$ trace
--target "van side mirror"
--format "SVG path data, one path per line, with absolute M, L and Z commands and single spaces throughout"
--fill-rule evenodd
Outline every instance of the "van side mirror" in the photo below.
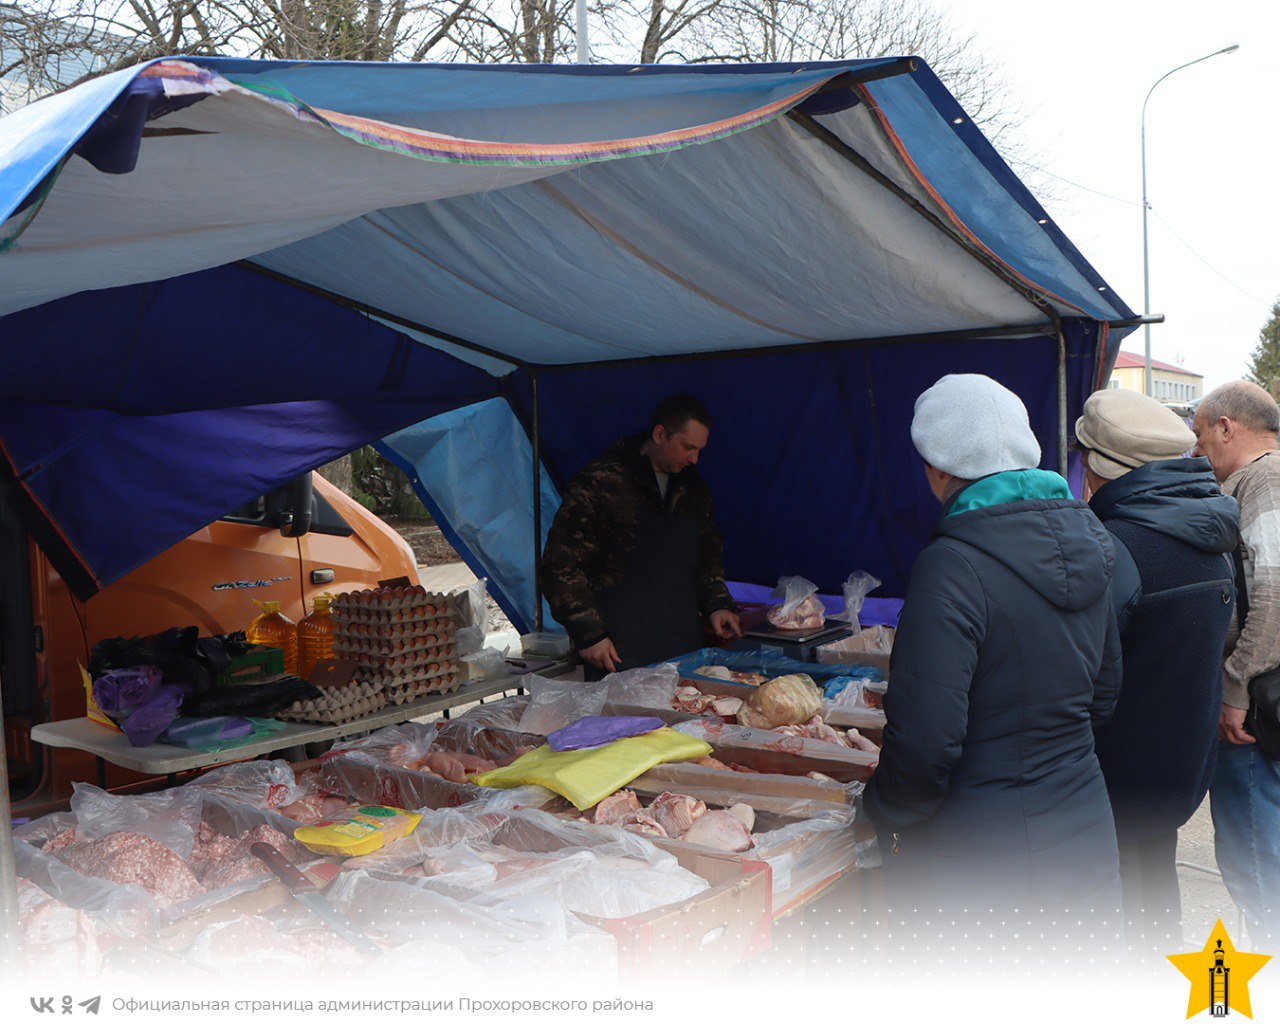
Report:
M 279 527 L 282 535 L 286 537 L 301 537 L 310 532 L 313 515 L 313 481 L 311 471 L 297 477 L 287 485 L 285 507 L 279 514 Z

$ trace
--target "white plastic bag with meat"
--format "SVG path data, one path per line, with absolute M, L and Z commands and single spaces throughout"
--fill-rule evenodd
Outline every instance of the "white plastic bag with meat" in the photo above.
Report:
M 135 833 L 155 840 L 184 860 L 191 855 L 200 825 L 203 805 L 201 792 L 185 787 L 138 795 L 114 795 L 89 784 L 75 783 L 70 805 L 76 820 L 76 831 L 82 839 L 99 840 L 115 833 Z
M 785 576 L 780 578 L 778 586 L 772 596 L 784 598 L 781 604 L 770 607 L 767 613 L 767 620 L 776 628 L 796 631 L 819 629 L 825 624 L 825 611 L 817 594 L 818 586 L 801 576 Z

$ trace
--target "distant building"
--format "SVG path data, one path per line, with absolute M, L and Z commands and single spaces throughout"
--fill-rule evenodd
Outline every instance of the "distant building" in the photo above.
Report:
M 1153 397 L 1165 403 L 1185 403 L 1202 397 L 1204 376 L 1190 370 L 1152 359 L 1152 379 Z M 1122 389 L 1145 393 L 1144 376 L 1145 362 L 1143 356 L 1121 351 L 1118 356 L 1107 386 L 1113 389 Z

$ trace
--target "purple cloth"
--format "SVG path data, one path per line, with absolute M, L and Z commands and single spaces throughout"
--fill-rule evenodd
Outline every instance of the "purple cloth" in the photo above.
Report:
M 146 746 L 155 741 L 173 722 L 178 716 L 180 706 L 187 693 L 186 686 L 162 686 L 151 700 L 130 712 L 121 724 L 121 729 L 134 747 Z
M 619 739 L 651 732 L 663 727 L 665 722 L 655 717 L 611 716 L 588 716 L 549 734 L 548 742 L 552 751 L 561 752 L 600 746 Z
M 102 711 L 109 714 L 129 712 L 149 702 L 159 692 L 162 676 L 162 670 L 152 665 L 141 665 L 135 667 L 109 670 L 94 681 L 92 689 L 94 700 Z

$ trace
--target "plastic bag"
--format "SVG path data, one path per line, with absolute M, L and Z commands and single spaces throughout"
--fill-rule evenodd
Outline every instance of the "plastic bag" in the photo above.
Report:
M 537 675 L 531 675 L 526 685 L 532 695 L 518 723 L 518 731 L 547 735 L 583 717 L 602 714 L 609 689 L 607 681 L 592 683 L 561 679 L 546 679 Z
M 484 677 L 495 676 L 506 670 L 506 659 L 509 653 L 509 648 L 505 646 L 501 648 L 489 647 L 482 647 L 473 653 L 462 656 L 460 660 L 472 667 L 468 677 L 474 679 Z M 459 650 L 463 646 L 460 636 L 458 642 Z
M 857 629 L 859 625 L 859 615 L 867 594 L 881 585 L 881 581 L 872 575 L 861 570 L 857 570 L 850 575 L 843 585 L 844 607 L 842 614 L 832 617 L 842 619 Z
M 670 709 L 672 700 L 680 683 L 680 674 L 675 664 L 667 662 L 654 667 L 644 667 L 608 675 L 603 681 L 607 686 L 607 701 L 611 704 L 638 707 Z
M 768 681 L 750 693 L 737 715 L 739 722 L 749 727 L 767 729 L 787 725 L 797 725 L 805 722 L 822 711 L 822 696 L 812 678 L 803 674 L 789 674 Z
M 767 613 L 767 620 L 777 628 L 796 630 L 819 629 L 825 624 L 825 610 L 817 596 L 818 586 L 801 576 L 785 576 L 780 578 L 778 586 L 774 591 L 774 596 L 783 598 L 783 604 L 770 607 Z
M 548 735 L 548 745 L 555 752 L 584 749 L 603 745 L 619 739 L 651 732 L 662 727 L 664 723 L 662 719 L 654 717 L 622 716 L 593 716 L 579 720 Z
M 456 654 L 461 658 L 477 653 L 483 648 L 487 633 L 488 619 L 486 578 L 480 578 L 453 596 L 453 613 L 457 628 L 455 635 Z
M 274 719 L 229 717 L 193 718 L 179 715 L 163 734 L 163 742 L 202 752 L 216 752 L 244 745 L 258 739 L 281 731 L 286 723 Z
M 70 806 L 76 820 L 76 830 L 85 839 L 98 840 L 117 832 L 137 833 L 154 839 L 183 859 L 190 857 L 201 821 L 202 797 L 199 792 L 185 787 L 138 795 L 114 795 L 89 784 L 74 783 Z
M 549 897 L 569 911 L 601 917 L 624 917 L 642 913 L 692 897 L 709 886 L 704 880 L 680 867 L 673 856 L 630 832 L 608 831 L 534 810 L 521 810 L 499 814 L 468 807 L 426 814 L 417 833 L 359 861 L 360 868 L 424 875 L 413 884 L 482 906 L 528 896 Z
M 710 745 L 668 728 L 663 728 L 646 734 L 617 740 L 603 747 L 554 753 L 545 745 L 523 756 L 509 766 L 475 776 L 475 784 L 507 788 L 532 784 L 544 786 L 566 798 L 580 810 L 591 807 L 657 764 L 675 761 L 695 760 L 711 753 Z
M 188 783 L 186 787 L 217 796 L 229 801 L 260 809 L 276 811 L 317 792 L 313 774 L 305 776 L 303 781 L 298 780 L 291 765 L 283 760 L 245 762 L 227 765 L 215 769 Z

